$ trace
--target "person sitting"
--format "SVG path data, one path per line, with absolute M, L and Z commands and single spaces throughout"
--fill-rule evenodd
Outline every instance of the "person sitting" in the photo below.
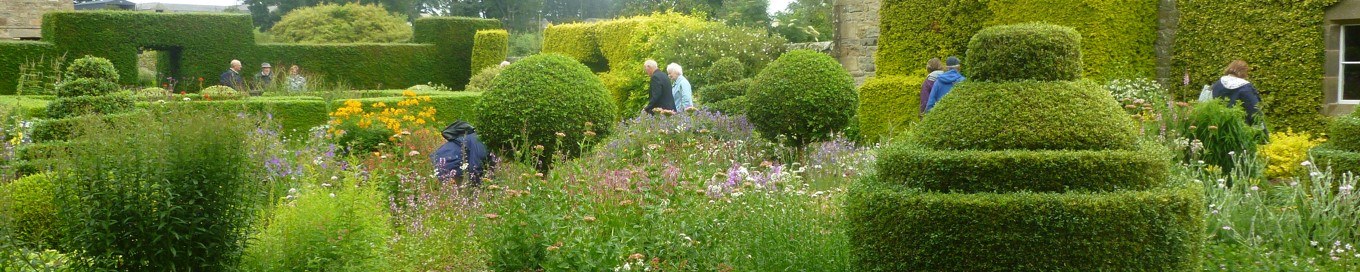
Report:
M 437 177 L 442 180 L 452 179 L 466 186 L 475 187 L 479 186 L 490 157 L 487 147 L 478 140 L 474 127 L 464 121 L 459 120 L 451 124 L 442 131 L 442 135 L 448 142 L 437 149 L 431 157 L 435 167 Z

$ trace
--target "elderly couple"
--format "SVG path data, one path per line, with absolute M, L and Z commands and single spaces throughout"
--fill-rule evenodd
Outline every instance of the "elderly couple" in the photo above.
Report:
M 682 67 L 678 64 L 672 63 L 667 66 L 665 73 L 661 72 L 656 61 L 652 60 L 647 60 L 644 64 L 645 72 L 650 76 L 649 95 L 649 102 L 644 110 L 649 114 L 653 114 L 662 111 L 670 111 L 683 110 L 694 107 L 692 95 L 692 88 L 689 82 L 683 75 Z

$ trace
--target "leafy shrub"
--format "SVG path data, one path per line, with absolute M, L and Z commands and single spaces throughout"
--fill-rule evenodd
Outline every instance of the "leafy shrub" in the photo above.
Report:
M 738 96 L 716 102 L 711 102 L 704 104 L 709 110 L 734 116 L 747 115 L 747 110 L 749 107 L 749 101 L 746 96 Z
M 1134 122 L 1103 89 L 1089 81 L 1066 81 L 1048 82 L 1024 81 L 1020 82 L 964 82 L 955 87 L 914 129 L 912 140 L 920 145 L 936 149 L 1000 150 L 1011 149 L 1044 150 L 1071 150 L 1110 149 L 1133 150 L 1138 133 Z
M 504 30 L 481 30 L 476 33 L 474 45 L 472 49 L 471 67 L 470 71 L 481 71 L 489 67 L 497 66 L 503 61 L 505 61 L 508 51 L 509 34 Z
M 123 270 L 219 270 L 234 267 L 239 259 L 244 237 L 243 229 L 249 225 L 254 174 L 259 165 L 248 153 L 253 144 L 248 134 L 255 130 L 252 121 L 227 113 L 208 111 L 187 111 L 168 108 L 152 113 L 145 113 L 107 122 L 98 119 L 86 120 L 78 124 L 75 141 L 110 144 L 84 145 L 59 158 L 64 162 L 54 176 L 57 189 L 58 217 L 64 228 L 65 245 L 104 269 Z M 61 192 L 81 192 L 68 195 Z
M 82 115 L 97 114 L 116 114 L 131 111 L 135 106 L 135 101 L 131 96 L 123 95 L 105 95 L 101 96 L 88 96 L 66 97 L 52 101 L 47 107 L 47 116 L 50 118 L 64 118 Z
M 53 57 L 37 54 L 36 61 L 33 55 L 25 56 L 24 62 L 18 66 L 16 94 L 25 95 L 51 95 L 56 93 L 56 85 L 61 82 L 62 77 L 64 73 L 65 56 Z M 8 49 L 10 52 L 18 54 L 29 53 L 25 50 L 18 50 Z M 6 78 L 0 78 L 0 87 L 6 83 Z M 12 42 L 8 44 L 20 45 L 22 49 L 22 43 L 14 43 Z M 50 46 L 49 42 L 41 44 Z
M 735 57 L 726 56 L 720 58 L 713 62 L 711 66 L 704 70 L 703 77 L 703 86 L 707 87 L 736 81 L 747 78 L 748 74 L 746 66 Z M 696 75 L 698 73 L 691 73 Z
M 58 97 L 98 96 L 109 94 L 118 90 L 119 86 L 114 82 L 102 79 L 90 78 L 80 78 L 76 79 L 69 79 L 58 84 L 56 93 Z
M 565 55 L 573 58 L 580 62 L 589 66 L 594 63 L 606 63 L 604 58 L 600 50 L 600 45 L 595 32 L 594 28 L 597 24 L 577 23 L 572 23 L 568 24 L 552 25 L 543 32 L 542 53 L 556 53 Z
M 592 131 L 602 136 L 609 134 L 615 110 L 603 85 L 585 66 L 567 56 L 556 54 L 542 54 L 523 59 L 508 66 L 485 93 L 477 109 L 478 132 L 488 147 L 494 150 L 511 150 L 517 146 L 524 150 L 530 146 L 541 145 L 547 148 L 543 154 L 551 154 L 557 150 L 567 154 L 578 154 L 587 146 L 579 146 L 585 139 L 582 132 Z M 564 133 L 566 137 L 556 137 L 556 133 Z
M 508 56 L 515 57 L 523 57 L 539 53 L 542 49 L 544 40 L 543 33 L 539 32 L 534 32 L 526 33 L 519 32 L 515 33 L 510 33 L 509 42 Z
M 1328 134 L 1331 145 L 1342 150 L 1360 151 L 1360 115 L 1353 114 L 1336 118 L 1329 124 Z
M 830 133 L 844 129 L 853 117 L 857 103 L 857 96 L 851 76 L 836 60 L 827 55 L 808 50 L 795 50 L 783 55 L 758 75 L 747 95 L 750 104 L 747 113 L 765 139 L 776 139 L 781 135 L 789 137 L 793 144 L 800 146 L 827 138 Z
M 1285 179 L 1293 177 L 1304 169 L 1303 162 L 1308 160 L 1308 151 L 1325 141 L 1321 139 L 1313 139 L 1312 135 L 1306 132 L 1295 133 L 1291 129 L 1286 131 L 1273 133 L 1269 137 L 1269 143 L 1261 147 L 1261 152 L 1257 154 L 1268 163 L 1266 170 L 1266 177 L 1270 179 Z
M 0 271 L 67 271 L 76 270 L 71 267 L 72 259 L 65 254 L 51 249 L 41 251 L 20 249 L 12 252 L 0 253 L 0 260 L 5 260 L 5 262 L 0 262 Z
M 134 96 L 141 97 L 158 97 L 163 98 L 171 94 L 168 90 L 162 88 L 156 87 L 150 87 L 137 90 L 133 93 Z
M 1344 173 L 1360 174 L 1360 152 L 1345 150 L 1335 147 L 1334 143 L 1322 143 L 1309 151 L 1309 155 L 1313 157 L 1316 165 L 1330 169 L 1331 173 L 1336 176 L 1340 176 Z
M 703 102 L 705 104 L 717 103 L 741 96 L 745 96 L 747 92 L 751 87 L 753 83 L 754 79 L 743 79 L 734 81 L 708 85 L 697 89 L 697 96 L 696 100 Z
M 1082 77 L 1081 35 L 1071 28 L 1039 23 L 1023 23 L 1025 24 L 1007 25 L 984 28 L 971 39 L 968 45 L 968 63 L 962 67 L 964 73 L 979 81 L 1014 81 L 1023 80 L 1056 81 L 1076 80 Z
M 141 113 L 133 112 L 125 113 L 103 115 L 89 115 L 58 119 L 52 119 L 40 121 L 34 123 L 31 138 L 35 143 L 39 143 L 65 140 L 70 139 L 79 127 L 79 125 L 92 120 L 99 120 L 105 122 L 113 122 L 114 120 L 125 119 L 135 116 Z
M 377 5 L 362 5 L 355 2 L 342 5 L 326 4 L 295 9 L 283 16 L 280 21 L 271 28 L 270 32 L 277 41 L 299 43 L 387 43 L 402 42 L 412 39 L 412 28 L 407 24 L 405 16 L 391 13 Z
M 505 68 L 499 65 L 494 65 L 481 70 L 469 80 L 469 82 L 465 87 L 464 91 L 477 92 L 481 92 L 489 88 L 494 80 Z
M 970 271 L 1071 269 L 1078 271 L 1123 270 L 1187 271 L 1200 268 L 1202 257 L 1199 253 L 1204 234 L 1203 211 L 1205 205 L 1200 184 L 1182 183 L 1150 190 L 1095 193 L 948 193 L 906 188 L 866 179 L 851 187 L 847 208 L 847 221 L 854 222 L 847 231 L 851 241 L 852 271 L 912 271 L 955 270 Z
M 687 75 L 711 75 L 707 70 L 722 58 L 735 58 L 745 67 L 758 71 L 785 51 L 784 46 L 787 41 L 781 36 L 768 34 L 765 30 L 729 26 L 719 23 L 706 23 L 696 27 L 682 28 L 662 32 L 650 41 L 650 49 L 655 50 L 651 56 L 669 63 L 677 63 L 682 65 Z M 708 78 L 689 76 L 692 81 L 699 85 L 712 84 Z M 749 75 L 743 73 L 731 74 L 731 76 L 744 77 Z M 728 70 L 721 72 L 730 73 L 735 72 Z
M 104 58 L 91 56 L 87 56 L 77 59 L 70 63 L 67 67 L 66 73 L 63 78 L 66 80 L 71 80 L 87 78 L 112 82 L 118 82 L 120 77 L 112 62 Z
M 1046 150 L 1040 151 L 1018 150 L 938 150 L 912 145 L 895 145 L 881 151 L 878 167 L 880 182 L 900 184 L 919 189 L 942 192 L 970 193 L 987 192 L 1096 192 L 1126 190 L 1144 190 L 1165 184 L 1169 171 L 1169 153 L 1164 147 L 1150 143 L 1143 143 L 1133 150 Z
M 1248 156 L 1256 153 L 1257 144 L 1261 142 L 1262 134 L 1260 130 L 1248 126 L 1245 122 L 1245 112 L 1239 107 L 1228 108 L 1224 100 L 1216 99 L 1211 101 L 1194 104 L 1189 120 L 1181 125 L 1180 129 L 1188 138 L 1202 142 L 1203 146 L 1203 153 L 1201 157 L 1206 163 L 1218 166 L 1226 172 L 1231 172 L 1234 168 L 1236 156 Z
M 248 95 L 228 86 L 216 85 L 202 89 L 200 93 L 206 101 L 210 99 L 219 100 L 242 99 Z
M 907 131 L 913 123 L 919 119 L 919 91 L 925 79 L 920 77 L 879 76 L 870 79 L 860 86 L 858 91 L 859 97 L 857 110 L 858 129 L 863 141 L 870 143 L 877 142 L 881 139 L 892 137 L 903 131 Z
M 408 133 L 413 130 L 434 122 L 438 109 L 432 106 L 421 106 L 422 102 L 429 102 L 434 100 L 428 96 L 419 96 L 414 91 L 403 91 L 402 99 L 390 105 L 383 101 L 371 102 L 369 109 L 364 109 L 364 102 L 359 100 L 347 100 L 341 108 L 330 114 L 334 118 L 328 123 L 331 127 L 327 132 L 327 136 L 335 141 L 344 151 L 353 154 L 378 151 L 379 146 L 395 141 L 395 135 L 399 133 Z
M 390 216 L 385 209 L 387 205 L 382 196 L 374 187 L 335 184 L 331 187 L 305 188 L 290 196 L 297 198 L 280 204 L 275 210 L 267 225 L 251 239 L 244 255 L 241 269 L 252 271 L 375 271 L 392 269 L 386 266 L 387 244 L 393 234 L 389 227 Z
M 12 230 L 17 241 L 35 248 L 54 248 L 58 245 L 60 229 L 57 220 L 54 199 L 57 192 L 49 174 L 37 174 L 21 178 L 11 183 L 0 186 L 0 198 L 6 199 L 7 204 L 0 212 L 12 217 L 13 222 Z
M 642 62 L 636 65 L 632 65 L 637 69 L 617 69 L 613 71 L 600 74 L 599 77 L 602 82 L 609 92 L 614 104 L 617 108 L 617 115 L 624 117 L 633 117 L 639 114 L 649 101 L 649 78 L 642 71 Z

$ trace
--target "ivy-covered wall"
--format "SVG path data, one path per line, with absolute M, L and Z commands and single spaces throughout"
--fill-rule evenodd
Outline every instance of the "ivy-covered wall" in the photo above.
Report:
M 44 56 L 65 54 L 73 58 L 90 54 L 111 60 L 121 76 L 120 83 L 129 85 L 137 82 L 137 57 L 144 48 L 168 53 L 161 55 L 178 55 L 178 70 L 169 75 L 180 79 L 205 78 L 204 86 L 216 84 L 218 75 L 225 71 L 232 59 L 242 60 L 245 75 L 257 73 L 262 62 L 277 64 L 299 64 L 305 70 L 365 88 L 399 88 L 432 82 L 452 86 L 464 86 L 471 75 L 470 64 L 475 31 L 500 28 L 499 21 L 492 19 L 449 17 L 428 17 L 415 20 L 413 43 L 399 44 L 345 44 L 323 45 L 256 44 L 250 16 L 237 14 L 163 13 L 120 11 L 47 12 L 43 20 L 43 42 L 0 42 L 0 93 L 13 94 L 18 79 L 17 67 L 27 60 Z
M 876 57 L 878 75 L 913 75 L 919 72 L 923 74 L 926 60 L 936 57 L 959 56 L 968 64 L 965 48 L 971 36 L 983 27 L 1035 21 L 1073 27 L 1082 34 L 1085 76 L 1096 78 L 1127 77 L 1151 77 L 1156 66 L 1153 50 L 1156 39 L 1158 1 L 1136 0 L 904 0 L 900 1 L 884 1 L 880 11 L 881 20 L 879 46 Z
M 1324 119 L 1320 111 L 1323 100 L 1323 84 L 1325 53 L 1323 18 L 1325 10 L 1340 0 L 1279 1 L 1259 0 L 1221 1 L 1215 0 L 1177 0 L 1180 17 L 1176 36 L 1173 72 L 1188 73 L 1189 85 L 1181 88 L 1177 99 L 1185 99 L 1197 96 L 1201 86 L 1217 80 L 1223 73 L 1224 68 L 1232 59 L 1246 60 L 1252 68 L 1249 79 L 1263 95 L 1263 109 L 1269 126 L 1278 132 L 1290 127 L 1295 131 L 1322 132 Z

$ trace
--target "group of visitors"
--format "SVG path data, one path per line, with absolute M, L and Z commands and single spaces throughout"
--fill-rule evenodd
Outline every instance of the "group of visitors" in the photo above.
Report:
M 938 58 L 932 58 L 927 63 L 927 69 L 929 73 L 921 88 L 920 99 L 919 113 L 922 117 L 928 112 L 957 84 L 967 79 L 959 71 L 960 61 L 957 57 L 951 56 L 946 59 L 943 66 Z
M 266 62 L 261 64 L 261 71 L 254 76 L 253 81 L 248 84 L 240 74 L 242 66 L 240 60 L 231 60 L 229 69 L 220 75 L 219 85 L 228 86 L 238 91 L 247 91 L 253 95 L 257 95 L 263 92 L 265 88 L 269 87 L 273 82 L 275 75 L 272 70 L 271 64 Z M 283 76 L 287 79 L 286 86 L 287 90 L 291 92 L 299 92 L 304 90 L 307 80 L 302 74 L 298 65 L 295 64 L 290 66 L 288 75 Z
M 692 89 L 690 82 L 683 76 L 683 67 L 676 63 L 672 63 L 667 66 L 665 72 L 660 71 L 658 64 L 655 60 L 645 60 L 644 65 L 644 71 L 650 76 L 649 91 L 649 102 L 644 109 L 648 114 L 654 114 L 660 111 L 674 111 L 694 108 Z

